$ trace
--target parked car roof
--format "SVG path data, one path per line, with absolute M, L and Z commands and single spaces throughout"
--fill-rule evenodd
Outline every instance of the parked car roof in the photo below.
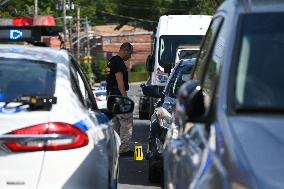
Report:
M 68 52 L 65 50 L 58 49 L 46 47 L 40 47 L 25 45 L 16 45 L 4 44 L 0 44 L 0 57 L 6 58 L 10 58 L 35 60 L 39 60 L 47 62 L 55 63 L 60 64 L 60 63 L 64 64 L 68 64 L 68 60 L 69 60 L 68 56 Z

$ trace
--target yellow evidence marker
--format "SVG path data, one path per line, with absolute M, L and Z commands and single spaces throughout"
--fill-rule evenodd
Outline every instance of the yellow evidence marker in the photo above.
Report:
M 143 160 L 143 151 L 142 146 L 135 146 L 134 156 L 134 160 Z

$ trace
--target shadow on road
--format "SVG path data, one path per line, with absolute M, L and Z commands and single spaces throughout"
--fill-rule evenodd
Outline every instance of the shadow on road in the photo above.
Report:
M 133 160 L 132 156 L 127 158 L 125 157 L 121 158 L 120 159 L 119 164 L 120 162 L 120 167 L 119 184 L 123 184 L 139 186 L 156 186 L 158 189 L 159 185 L 155 185 L 154 183 L 150 183 L 148 180 L 148 163 L 146 160 L 138 161 Z
M 147 160 L 135 161 L 133 157 L 120 157 L 119 162 L 119 189 L 125 189 L 129 188 L 134 189 L 138 189 L 142 188 L 149 189 L 156 189 L 160 188 L 160 186 L 156 184 L 152 183 L 149 182 L 148 177 L 148 162 Z M 142 145 L 143 148 L 144 158 L 147 150 L 147 141 L 149 129 L 149 120 L 134 120 L 134 123 L 132 140 L 133 150 L 135 145 Z

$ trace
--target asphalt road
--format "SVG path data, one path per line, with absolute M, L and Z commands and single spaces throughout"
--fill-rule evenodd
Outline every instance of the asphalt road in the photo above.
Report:
M 140 84 L 142 83 L 131 83 L 129 84 L 130 88 L 129 86 L 128 96 L 135 102 L 135 106 L 133 114 L 135 119 L 136 117 L 138 120 L 139 106 L 139 99 L 141 92 Z
M 119 189 L 159 189 L 159 186 L 148 181 L 148 161 L 144 159 L 140 161 L 134 160 L 134 157 L 120 157 L 119 164 Z M 140 91 L 141 91 L 140 87 L 140 83 L 136 83 L 134 84 L 130 84 L 130 90 L 127 95 L 135 102 L 134 117 L 133 133 L 131 143 L 133 149 L 135 145 L 143 145 L 143 153 L 145 157 L 147 146 L 147 141 L 149 129 L 149 120 L 138 120 L 138 107 Z

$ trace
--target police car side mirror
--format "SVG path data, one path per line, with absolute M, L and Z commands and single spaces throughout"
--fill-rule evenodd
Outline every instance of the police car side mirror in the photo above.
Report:
M 113 95 L 107 97 L 107 108 L 109 112 L 109 113 L 114 114 L 120 114 L 129 113 L 133 112 L 134 107 L 134 103 L 130 98 L 121 96 Z

